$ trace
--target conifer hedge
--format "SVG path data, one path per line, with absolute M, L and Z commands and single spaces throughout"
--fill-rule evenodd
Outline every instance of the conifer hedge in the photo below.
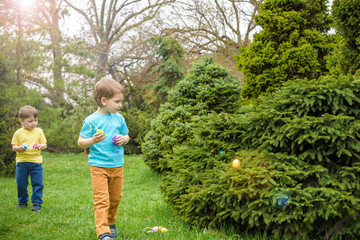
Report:
M 169 94 L 167 103 L 161 105 L 158 117 L 151 123 L 151 129 L 145 136 L 142 148 L 145 163 L 151 168 L 156 171 L 171 171 L 171 160 L 173 152 L 173 147 L 187 141 L 193 137 L 194 125 L 196 122 L 200 121 L 199 117 L 207 114 L 213 111 L 218 113 L 223 112 L 232 113 L 238 109 L 240 104 L 240 83 L 229 75 L 229 71 L 225 68 L 219 65 L 215 64 L 212 57 L 206 56 L 200 61 L 195 63 L 183 80 L 181 80 Z
M 334 0 L 332 6 L 332 13 L 335 21 L 335 25 L 338 31 L 342 37 L 342 44 L 343 44 L 340 55 L 341 61 L 339 66 L 344 73 L 349 73 L 353 74 L 360 69 L 360 27 L 359 29 L 360 21 L 360 1 L 348 0 Z
M 12 125 L 15 123 L 15 119 L 9 116 L 9 107 L 8 109 L 9 100 L 7 96 L 6 90 L 8 86 L 5 84 L 8 84 L 10 80 L 7 69 L 4 63 L 0 59 L 0 175 L 9 175 L 14 174 L 15 170 L 15 153 L 11 147 L 11 141 L 13 133 Z
M 244 88 L 242 96 L 247 99 L 255 99 L 262 95 L 267 95 L 281 87 L 283 82 L 290 81 L 301 78 L 316 79 L 320 76 L 328 72 L 326 68 L 325 56 L 331 51 L 331 39 L 328 34 L 331 24 L 331 20 L 329 14 L 327 0 L 267 0 L 262 3 L 258 13 L 255 18 L 256 24 L 262 28 L 261 32 L 256 33 L 252 42 L 247 48 L 240 49 L 240 53 L 237 59 L 239 69 L 245 75 L 244 82 Z
M 175 213 L 188 222 L 203 226 L 230 223 L 236 225 L 245 230 L 254 228 L 267 231 L 273 235 L 287 239 L 329 239 L 333 237 L 347 239 L 358 239 L 360 233 L 360 75 L 355 76 L 328 76 L 315 80 L 301 80 L 286 83 L 283 88 L 270 96 L 262 98 L 260 105 L 243 107 L 240 114 L 214 113 L 207 116 L 202 116 L 191 140 L 173 148 L 172 172 L 164 178 L 161 188 L 167 202 L 171 203 Z M 282 208 L 275 208 L 269 200 L 277 189 L 291 196 L 289 205 Z M 236 158 L 241 161 L 241 166 L 238 170 L 231 167 L 231 161 Z

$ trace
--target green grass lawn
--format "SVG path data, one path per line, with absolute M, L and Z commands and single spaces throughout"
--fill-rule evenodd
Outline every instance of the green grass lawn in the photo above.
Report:
M 26 209 L 17 209 L 17 194 L 15 177 L 0 177 L 0 240 L 6 240 L 14 239 L 31 240 L 50 239 L 54 240 L 79 239 L 84 240 L 97 239 L 94 224 L 92 191 L 89 167 L 82 154 L 55 154 L 43 152 L 44 162 L 44 189 L 42 210 L 38 212 L 31 212 L 31 203 Z M 236 234 L 233 228 L 217 230 L 213 229 L 199 229 L 192 227 L 171 215 L 170 207 L 163 201 L 158 186 L 160 178 L 145 165 L 140 156 L 125 156 L 124 177 L 124 195 L 120 204 L 118 213 L 117 228 L 119 236 L 116 240 L 125 239 L 167 239 L 175 240 L 182 239 L 186 240 L 199 239 L 267 239 L 259 234 L 253 236 Z M 153 227 L 162 226 L 169 230 L 165 233 L 144 233 L 145 227 Z M 29 197 L 31 196 L 31 186 L 29 186 Z

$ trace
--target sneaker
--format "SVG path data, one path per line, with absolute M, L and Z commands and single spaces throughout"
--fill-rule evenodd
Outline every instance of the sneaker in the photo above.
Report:
M 25 208 L 29 205 L 26 203 L 19 203 L 17 207 L 18 208 Z
M 99 240 L 114 240 L 111 236 L 110 234 L 106 233 L 104 234 L 102 234 L 99 238 Z
M 41 204 L 37 203 L 34 203 L 32 209 L 31 207 L 31 211 L 40 211 L 41 209 Z
M 113 225 L 108 226 L 110 227 L 111 235 L 112 238 L 114 238 L 118 236 L 117 233 L 116 227 L 117 226 Z

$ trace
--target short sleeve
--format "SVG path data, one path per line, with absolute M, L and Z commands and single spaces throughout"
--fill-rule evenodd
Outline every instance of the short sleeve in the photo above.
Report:
M 94 131 L 94 127 L 91 127 L 91 126 L 88 120 L 86 118 L 83 123 L 83 126 L 80 132 L 80 136 L 87 139 L 91 138 L 95 133 L 97 131 Z
M 17 135 L 18 131 L 16 131 L 13 136 L 12 138 L 11 145 L 16 145 L 16 146 L 20 145 L 19 142 L 18 133 Z
M 120 114 L 121 122 L 121 123 L 120 127 L 121 125 L 120 134 L 123 135 L 128 135 L 129 133 L 125 120 L 125 118 L 121 115 Z
M 40 129 L 39 143 L 42 144 L 47 143 L 47 142 L 44 132 Z

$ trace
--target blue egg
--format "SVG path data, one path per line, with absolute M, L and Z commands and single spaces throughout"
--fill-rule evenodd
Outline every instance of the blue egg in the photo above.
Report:
M 220 155 L 224 154 L 224 150 L 222 149 L 220 149 L 218 153 L 220 154 L 218 155 Z
M 291 200 L 291 196 L 290 195 L 286 190 L 282 189 L 275 189 L 271 194 L 269 200 L 271 205 L 276 208 L 281 209 L 282 209 L 288 206 Z
M 22 147 L 26 149 L 29 149 L 29 145 L 27 143 L 23 143 L 25 144 L 22 144 Z

